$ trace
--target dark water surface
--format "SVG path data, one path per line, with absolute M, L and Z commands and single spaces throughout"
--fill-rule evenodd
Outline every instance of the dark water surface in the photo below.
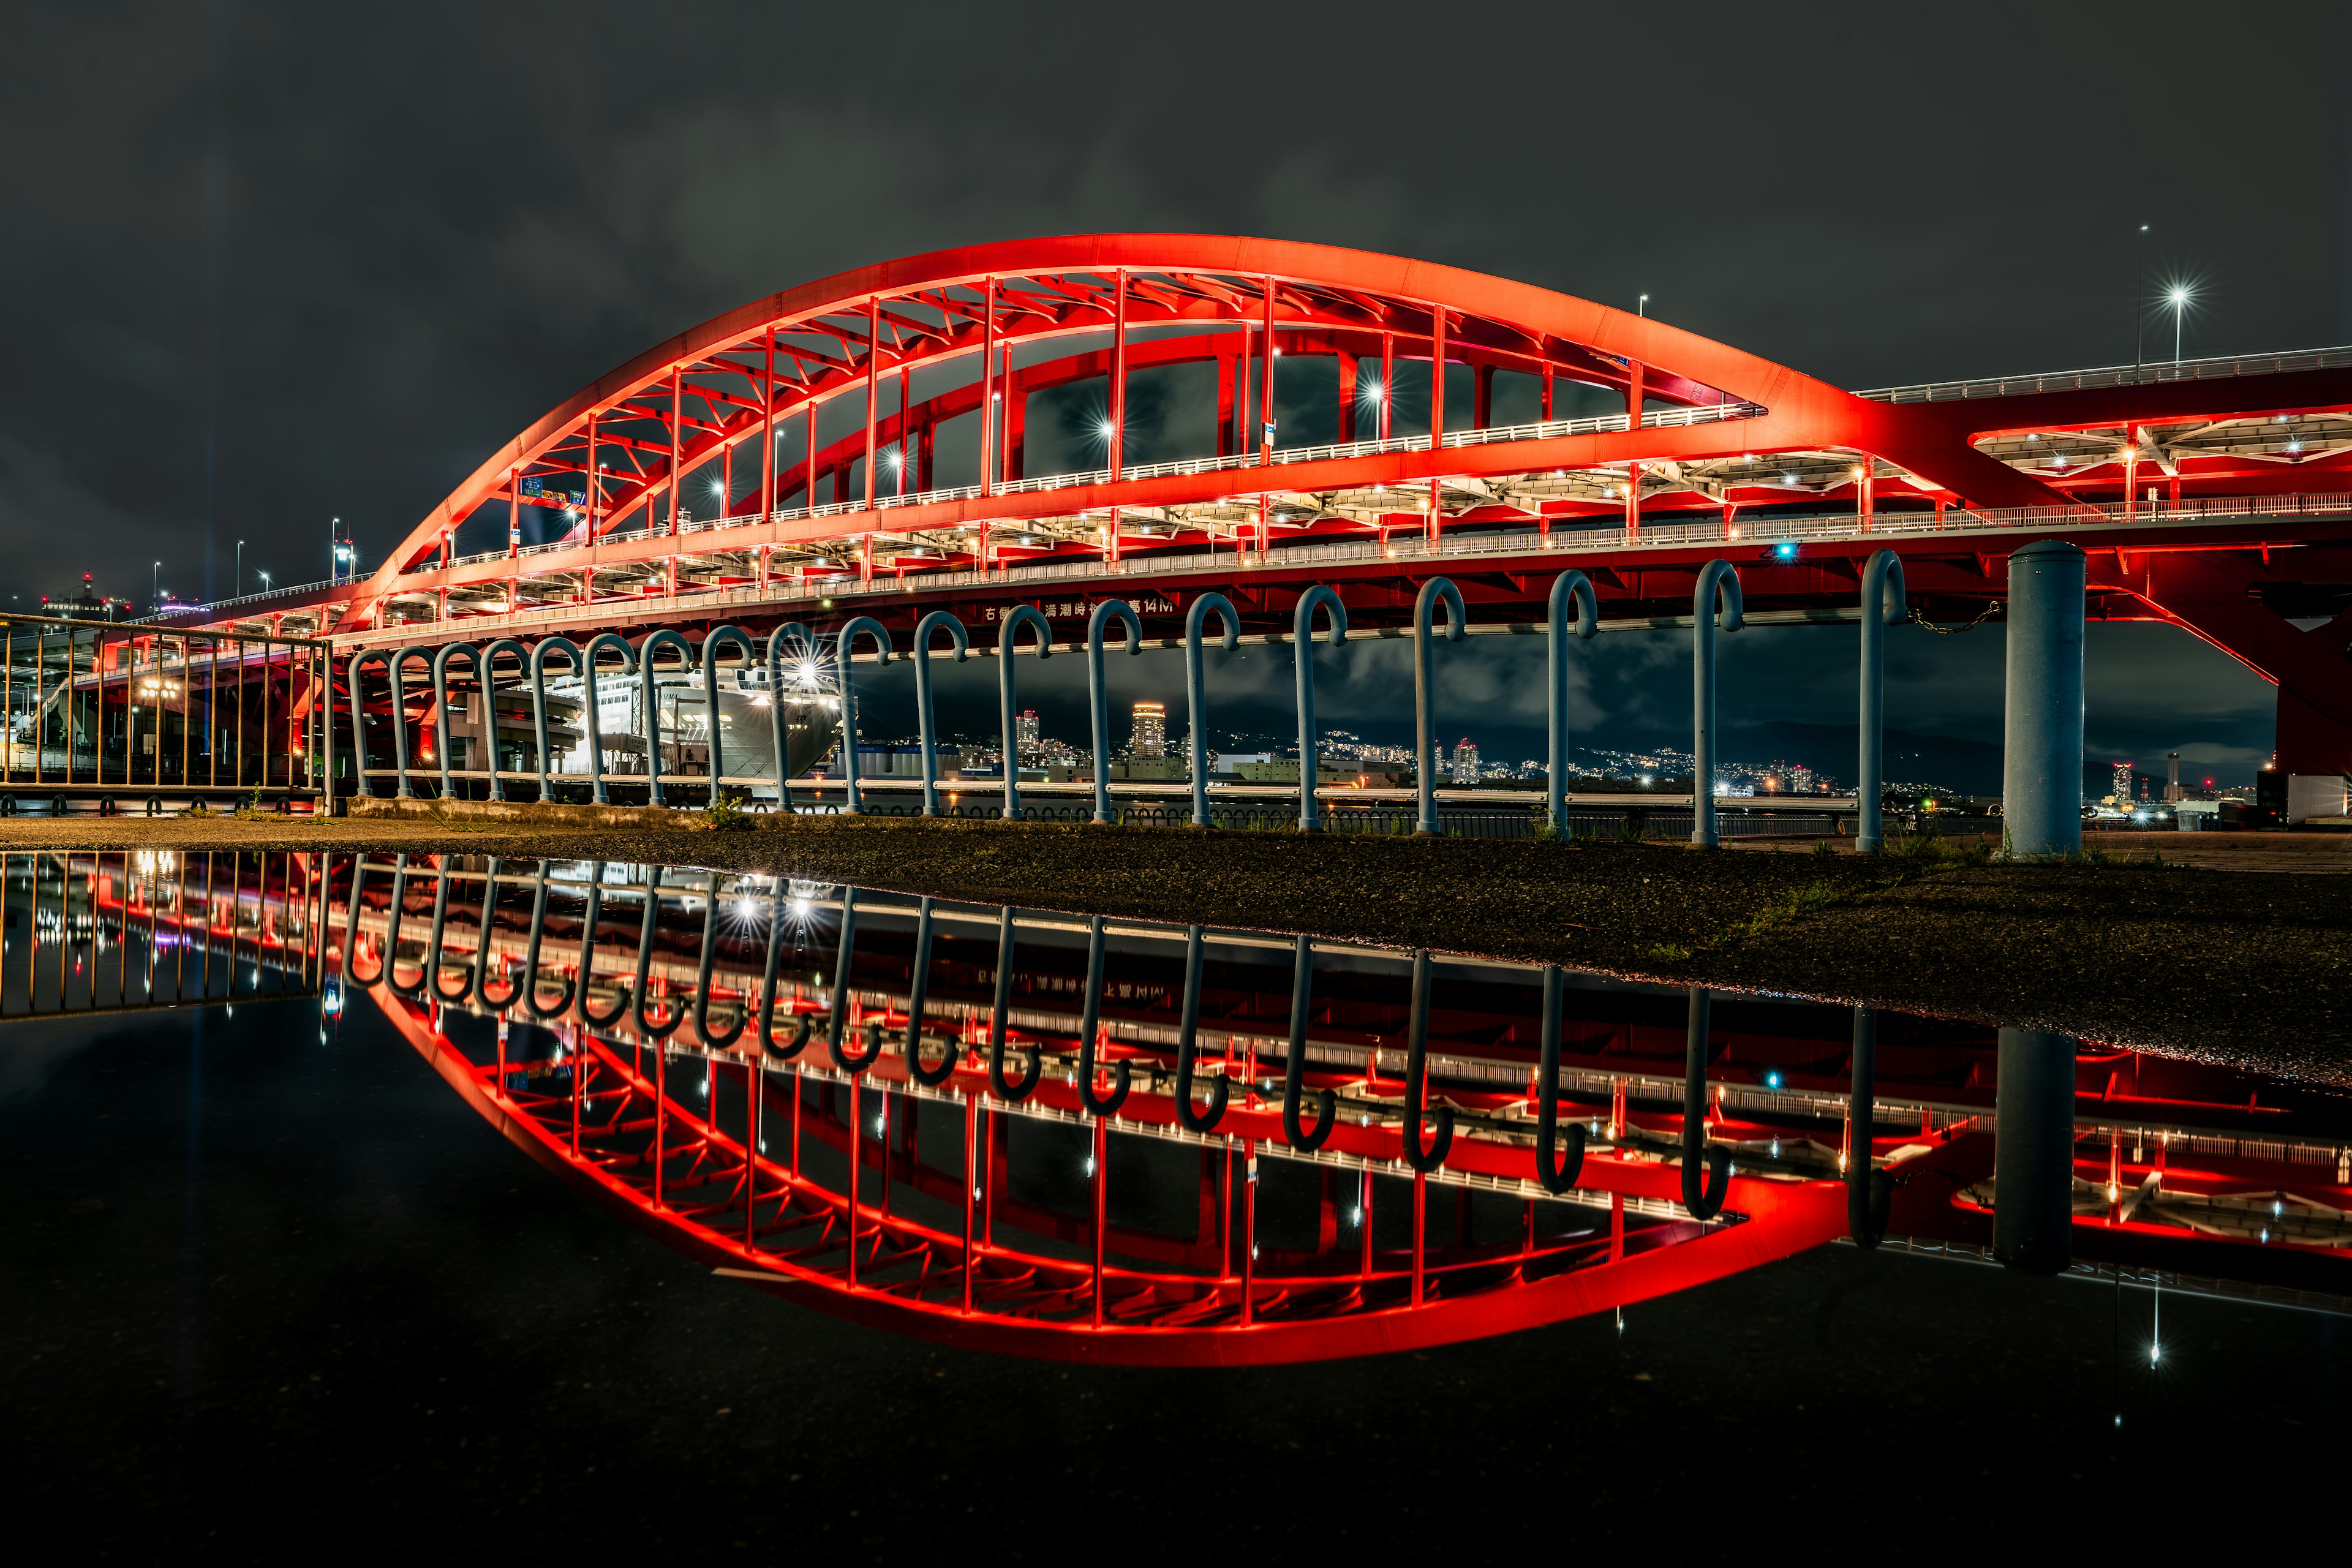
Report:
M 593 1005 L 609 1026 L 407 998 L 343 979 L 352 865 L 285 857 L 173 861 L 8 857 L 0 963 L 0 1150 L 5 1150 L 6 1468 L 15 1494 L 72 1532 L 74 1556 L 247 1558 L 351 1550 L 613 1547 L 662 1558 L 929 1549 L 1033 1559 L 1252 1549 L 1465 1551 L 1647 1543 L 1694 1520 L 1807 1531 L 1866 1516 L 1908 1531 L 2029 1524 L 2135 1497 L 2196 1454 L 2241 1479 L 2165 1505 L 2214 1517 L 2247 1475 L 2285 1485 L 2340 1459 L 2345 1436 L 2346 1108 L 2316 1088 L 2066 1043 L 2056 1165 L 2028 1143 L 2027 1043 L 1931 1020 L 1876 1017 L 1871 1150 L 1891 1175 L 1883 1243 L 1840 1179 L 1856 1028 L 1846 1010 L 1789 999 L 1714 996 L 1699 1024 L 1704 1142 L 1729 1154 L 1724 1212 L 1703 1224 L 1681 1200 L 1690 997 L 1560 976 L 1559 1122 L 1595 1129 L 1576 1188 L 1558 1198 L 1535 1184 L 1528 1090 L 1546 1035 L 1542 972 L 1433 961 L 1422 983 L 1427 1100 L 1459 1114 L 1447 1160 L 1417 1184 L 1383 1119 L 1412 1101 L 1412 956 L 1316 949 L 1302 1079 L 1339 1090 L 1344 1125 L 1314 1161 L 1289 1149 L 1281 1117 L 1295 952 L 1287 942 L 1203 932 L 1196 973 L 1182 928 L 1106 932 L 1098 1017 L 1134 1088 L 1101 1142 L 1063 1067 L 1090 967 L 1085 921 L 1019 911 L 1003 1005 L 1011 1088 L 1034 1042 L 1045 1081 L 1016 1107 L 990 1086 L 1001 912 L 935 907 L 925 1018 L 969 1056 L 935 1092 L 907 1080 L 901 1037 L 919 931 L 911 901 L 862 897 L 842 988 L 842 891 L 669 871 L 649 922 L 646 868 L 604 868 Z M 394 984 L 500 996 L 540 913 L 543 1008 L 577 963 L 589 868 L 499 865 L 490 963 L 474 984 L 484 863 L 408 868 Z M 1189 1134 L 1168 1095 L 1190 990 L 1203 1079 L 1236 1043 L 1234 1100 L 1213 1132 Z M 781 918 L 772 1034 L 817 1020 L 789 1061 L 709 1044 L 758 1003 L 769 930 Z M 387 939 L 394 866 L 368 868 L 353 962 L 373 976 Z M 993 1247 L 962 1310 L 961 1182 L 976 1163 Z M 716 1147 L 743 1141 L 756 1080 L 767 1152 L 748 1217 Z M 860 1153 L 859 1284 L 826 1196 L 847 1188 L 851 1127 Z M 877 1014 L 884 1055 L 860 1074 L 840 1067 L 824 1020 L 856 1009 L 842 1045 L 853 1064 Z M 2000 1169 L 2041 1174 L 1996 1236 Z M 1105 1154 L 1105 1263 L 1095 1268 L 1093 1152 Z M 708 1035 L 692 1015 L 714 890 Z M 653 1138 L 647 1106 L 664 1121 L 662 1201 L 650 1200 Z M 424 973 L 436 898 L 445 909 L 438 974 Z M 574 1074 L 589 1130 L 566 1160 Z M 648 930 L 647 997 L 627 1007 Z

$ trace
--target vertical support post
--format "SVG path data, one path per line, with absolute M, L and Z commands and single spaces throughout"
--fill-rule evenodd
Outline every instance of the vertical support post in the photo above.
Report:
M 1431 362 L 1430 449 L 1433 454 L 1442 449 L 1444 425 L 1445 341 L 1444 310 L 1441 304 L 1432 304 Z M 1433 474 L 1430 483 L 1425 539 L 1433 552 L 1438 545 L 1441 526 L 1439 521 L 1442 496 L 1439 477 Z
M 1641 362 L 1628 360 L 1627 406 L 1627 428 L 1629 432 L 1642 429 L 1644 409 L 1645 395 L 1644 384 L 1644 366 Z
M 519 469 L 509 471 L 509 560 L 519 559 L 520 547 Z
M 1373 1217 L 1373 1182 L 1371 1170 L 1367 1168 L 1360 1173 L 1360 1273 L 1369 1279 L 1374 1260 L 1374 1249 L 1372 1237 Z
M 1122 474 L 1125 402 L 1127 329 L 1127 278 L 1124 268 L 1114 272 L 1113 331 L 1114 336 L 1108 394 L 1108 418 L 1110 423 L 1108 459 L 1108 479 L 1117 482 Z
M 1218 381 L 1217 437 L 1216 455 L 1221 458 L 1239 450 L 1239 406 L 1237 399 L 1236 373 L 1241 362 L 1237 356 L 1221 353 L 1216 356 Z
M 1094 1328 L 1103 1328 L 1105 1321 L 1104 1279 L 1107 1217 L 1107 1151 L 1108 1118 L 1094 1119 L 1092 1192 L 1092 1318 Z
M 818 434 L 818 402 L 813 395 L 805 404 L 805 489 L 803 511 L 813 515 L 819 503 L 817 487 Z
M 1411 1281 L 1411 1303 L 1416 1308 L 1423 1304 L 1425 1286 L 1426 1174 L 1416 1170 L 1413 1176 L 1412 1217 L 1412 1254 Z
M 1548 359 L 1542 365 L 1540 379 L 1539 421 L 1546 423 L 1553 422 L 1554 417 L 1555 394 L 1555 366 Z
M 677 531 L 682 488 L 682 367 L 672 371 L 672 405 L 670 423 L 671 440 L 667 477 L 668 497 L 668 515 L 667 534 L 675 538 Z
M 994 495 L 998 469 L 995 456 L 999 428 L 997 405 L 999 398 L 996 384 L 996 279 L 992 276 L 982 280 L 983 340 L 981 386 L 982 418 L 980 459 L 982 496 Z
M 1856 849 L 1866 854 L 1883 847 L 1883 762 L 1884 647 L 1885 627 L 1904 618 L 1905 585 L 1901 562 L 1893 551 L 1882 549 L 1873 553 L 1863 573 L 1860 677 Z
M 583 512 L 582 534 L 583 541 L 593 544 L 598 537 L 597 521 L 602 500 L 596 458 L 599 429 L 598 415 L 592 410 L 587 422 L 586 447 L 583 467 Z
M 1999 1031 L 1995 1153 L 1998 1202 L 1994 1224 L 1994 1257 L 2005 1266 L 2025 1273 L 2047 1276 L 2062 1271 L 2071 1261 L 2072 1190 L 2074 1138 L 2075 1041 L 2069 1036 L 2004 1027 Z
M 1381 341 L 1381 376 L 1376 439 L 1384 442 L 1391 437 L 1391 413 L 1395 394 L 1394 332 L 1383 331 Z
M 852 1077 L 849 1087 L 850 1110 L 847 1143 L 848 1163 L 846 1195 L 847 1286 L 854 1292 L 857 1286 L 857 1225 L 861 1168 L 863 1161 L 862 1076 Z
M 1641 487 L 1643 466 L 1637 462 L 1629 462 L 1624 500 L 1625 527 L 1628 544 L 1639 542 L 1641 523 Z
M 877 454 L 877 417 L 878 410 L 878 374 L 880 353 L 880 325 L 878 295 L 869 296 L 867 313 L 868 355 L 866 381 L 865 463 L 866 467 L 864 502 L 868 510 L 872 508 L 877 495 L 876 469 Z
M 1275 363 L 1277 353 L 1275 334 L 1275 282 L 1269 274 L 1263 284 L 1264 319 L 1260 381 L 1262 389 L 1258 439 L 1261 466 L 1271 467 L 1277 421 L 1275 395 Z
M 1693 822 L 1691 841 L 1694 846 L 1712 847 L 1718 844 L 1712 784 L 1716 720 L 1716 644 L 1718 592 L 1724 600 L 1722 627 L 1727 633 L 1739 630 L 1745 622 L 1741 588 L 1736 569 L 1728 563 L 1717 559 L 1701 570 L 1694 597 L 1693 660 Z
M 1256 1255 L 1255 1226 L 1259 1174 L 1255 1140 L 1244 1139 L 1243 1145 L 1244 1162 L 1244 1228 L 1242 1256 L 1241 1323 L 1246 1327 L 1254 1321 L 1254 1287 Z
M 772 326 L 767 334 L 764 348 L 762 448 L 760 512 L 763 521 L 771 520 L 776 509 L 776 458 L 775 413 L 777 401 L 775 377 L 775 353 L 777 330 Z
M 2008 853 L 2017 857 L 2067 855 L 2080 850 L 2084 704 L 2083 630 L 2087 563 L 2083 550 L 2062 541 L 2041 541 L 2010 555 L 2005 708 L 2003 805 Z
M 1337 353 L 1338 372 L 1338 408 L 1334 440 L 1343 445 L 1354 443 L 1359 378 L 1359 362 L 1357 356 L 1343 351 Z
M 1494 367 L 1490 365 L 1479 365 L 1474 369 L 1474 408 L 1473 429 L 1486 429 L 1492 427 L 1492 403 Z
M 1624 1195 L 1622 1192 L 1614 1192 L 1612 1196 L 1609 1262 L 1622 1261 L 1624 1256 L 1625 1225 Z
M 981 1124 L 977 1101 L 968 1096 L 965 1100 L 963 1210 L 962 1289 L 961 1310 L 969 1315 L 973 1306 L 975 1252 L 975 1223 L 981 1166 L 979 1145 Z

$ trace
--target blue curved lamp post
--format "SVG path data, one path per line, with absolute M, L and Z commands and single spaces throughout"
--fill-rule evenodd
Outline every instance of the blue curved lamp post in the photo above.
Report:
M 1570 608 L 1576 610 L 1572 634 L 1580 639 L 1591 639 L 1598 631 L 1597 595 L 1583 573 L 1570 570 L 1556 577 L 1549 596 L 1547 623 L 1549 762 L 1548 805 L 1549 822 L 1554 831 L 1566 837 L 1566 783 L 1568 775 Z
M 380 658 L 385 663 L 390 684 L 392 725 L 394 732 L 398 798 L 413 798 L 413 789 L 409 774 L 402 668 L 410 658 L 425 661 L 429 672 L 432 658 L 424 648 L 414 647 L 392 650 L 365 650 L 353 654 L 347 667 L 347 679 L 352 693 L 352 724 L 356 771 L 362 794 L 374 795 L 366 776 L 363 729 L 363 706 L 360 697 L 359 677 L 362 663 Z
M 779 810 L 790 813 L 793 807 L 789 781 L 791 770 L 784 692 L 783 661 L 789 645 L 796 642 L 804 654 L 812 647 L 812 635 L 806 626 L 797 622 L 780 625 L 770 635 L 764 655 L 768 679 L 772 736 L 778 786 Z
M 1433 711 L 1433 652 L 1431 642 L 1435 605 L 1442 600 L 1449 612 L 1446 640 L 1459 642 L 1466 634 L 1466 613 L 1460 592 L 1447 578 L 1434 577 L 1423 584 L 1416 599 L 1413 626 L 1416 734 L 1416 774 L 1419 813 L 1416 836 L 1431 836 L 1436 832 L 1434 793 Z
M 1312 626 L 1316 610 L 1320 606 L 1328 611 L 1329 646 L 1338 647 L 1346 642 L 1347 615 L 1339 597 L 1330 587 L 1318 584 L 1302 595 L 1294 612 L 1294 640 L 1297 710 L 1300 763 L 1300 811 L 1298 826 L 1302 833 L 1320 830 L 1319 804 L 1316 794 L 1319 760 L 1319 747 L 1314 701 L 1313 638 Z
M 677 632 L 667 627 L 649 633 L 637 650 L 642 703 L 646 731 L 649 801 L 654 805 L 667 805 L 662 766 L 661 728 L 654 667 L 656 650 L 666 646 L 677 649 L 684 669 L 690 671 L 697 666 L 695 648 Z
M 700 661 L 709 738 L 709 801 L 714 804 L 721 799 L 724 771 L 723 727 L 720 721 L 717 667 L 718 652 L 723 645 L 730 644 L 740 648 L 746 667 L 756 662 L 758 651 L 750 634 L 740 626 L 729 623 L 713 628 L 701 644 Z
M 453 656 L 463 656 L 470 665 L 484 697 L 485 719 L 484 730 L 488 777 L 488 799 L 499 802 L 505 799 L 497 764 L 497 720 L 491 663 L 502 652 L 511 652 L 520 662 L 527 663 L 528 656 L 522 646 L 512 638 L 498 637 L 478 651 L 472 644 L 460 642 L 446 645 L 435 654 L 432 662 L 437 749 L 440 754 L 441 795 L 446 800 L 453 795 L 449 756 L 447 667 Z
M 1879 549 L 1871 555 L 1863 574 L 1859 709 L 1860 730 L 1857 803 L 1856 850 L 1868 853 L 1883 847 L 1883 762 L 1884 628 L 1901 624 L 1907 618 L 1906 583 L 1900 558 L 1890 549 Z
M 1032 605 L 1020 605 L 1004 615 L 1000 636 L 1000 690 L 1003 783 L 1003 818 L 1017 821 L 1020 812 L 1018 787 L 1019 751 L 1016 735 L 1017 689 L 1014 664 L 1017 634 L 1024 626 L 1034 626 L 1036 635 L 1035 654 L 1041 660 L 1050 656 L 1051 631 L 1045 617 Z
M 534 707 L 535 741 L 541 801 L 551 802 L 556 799 L 552 785 L 552 757 L 550 744 L 545 683 L 545 666 L 548 656 L 555 651 L 564 654 L 574 675 L 583 673 L 586 661 L 579 646 L 563 636 L 550 636 L 540 640 L 532 648 L 529 663 Z
M 1689 990 L 1686 1023 L 1686 1061 L 1681 1137 L 1681 1179 L 1685 1208 L 1696 1220 L 1710 1221 L 1721 1211 L 1726 1198 L 1730 1168 L 1726 1148 L 1707 1139 L 1705 1121 L 1706 1102 L 1706 1068 L 1709 1056 L 1710 994 L 1701 986 Z
M 1109 599 L 1097 605 L 1089 618 L 1087 650 L 1094 752 L 1095 822 L 1112 822 L 1109 789 L 1109 745 L 1108 700 L 1105 689 L 1104 649 L 1106 630 L 1114 620 L 1123 626 L 1127 635 L 1126 650 L 1130 656 L 1139 654 L 1141 648 L 1139 618 L 1125 600 Z
M 1184 636 L 1189 731 L 1189 763 L 1192 779 L 1193 826 L 1207 826 L 1211 824 L 1207 790 L 1207 721 L 1202 639 L 1207 616 L 1213 612 L 1221 616 L 1223 629 L 1222 646 L 1229 651 L 1238 647 L 1239 624 L 1237 613 L 1226 596 L 1212 592 L 1197 595 L 1187 613 Z
M 969 643 L 966 629 L 959 617 L 947 611 L 933 611 L 922 617 L 915 628 L 910 656 L 914 661 L 923 783 L 922 815 L 932 817 L 939 814 L 937 738 L 929 664 L 932 639 L 937 631 L 945 630 L 950 636 L 956 662 L 962 663 L 968 658 Z
M 850 620 L 840 629 L 836 643 L 836 660 L 841 707 L 841 742 L 846 789 L 846 814 L 856 815 L 863 809 L 859 780 L 858 734 L 852 656 L 855 640 L 861 632 L 871 636 L 878 649 L 877 664 L 887 665 L 893 653 L 889 631 L 871 616 L 859 616 Z
M 1730 563 L 1719 559 L 1707 563 L 1699 574 L 1694 597 L 1693 688 L 1694 714 L 1692 844 L 1711 847 L 1718 844 L 1713 791 L 1714 735 L 1716 703 L 1715 637 L 1718 591 L 1723 598 L 1722 630 L 1736 633 L 1743 625 L 1742 594 L 1737 571 Z
M 484 677 L 484 661 L 478 650 L 469 643 L 455 642 L 444 645 L 433 654 L 430 663 L 435 715 L 435 734 L 440 781 L 440 797 L 445 800 L 451 798 L 453 782 L 449 762 L 449 739 L 447 719 L 447 666 L 453 657 L 464 657 L 478 679 Z

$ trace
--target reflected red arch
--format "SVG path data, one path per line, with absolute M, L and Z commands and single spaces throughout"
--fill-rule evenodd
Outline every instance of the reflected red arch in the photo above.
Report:
M 1587 1159 L 1582 1187 L 1647 1204 L 1653 1214 L 1620 1231 L 1430 1266 L 1417 1300 L 1411 1268 L 1391 1261 L 1360 1275 L 1278 1270 L 1206 1276 L 1132 1263 L 1103 1265 L 999 1241 L 965 1258 L 961 1236 L 860 1204 L 854 1247 L 845 1238 L 851 1198 L 753 1151 L 676 1099 L 663 1100 L 616 1048 L 583 1037 L 577 1093 L 471 1059 L 437 1029 L 437 1010 L 374 987 L 369 993 L 395 1027 L 469 1105 L 530 1156 L 607 1207 L 688 1256 L 800 1304 L 892 1332 L 990 1352 L 1109 1364 L 1258 1364 L 1374 1354 L 1511 1332 L 1626 1305 L 1724 1278 L 1832 1239 L 1845 1226 L 1843 1184 L 1735 1178 L 1730 1206 L 1741 1223 L 1706 1226 L 1660 1214 L 1677 1189 L 1671 1167 L 1605 1157 Z M 1528 1152 L 1460 1142 L 1454 1164 L 1466 1173 L 1522 1175 Z M 1279 1112 L 1230 1119 L 1243 1146 L 1279 1153 Z M 649 1121 L 661 1127 L 659 1161 L 634 1158 L 600 1127 L 642 1130 Z M 1033 1104 L 1075 1117 L 1075 1091 L 1055 1081 Z M 1171 1120 L 1168 1105 L 1132 1104 L 1131 1126 Z M 805 1131 L 845 1149 L 846 1133 L 835 1121 Z M 980 1098 L 985 1073 L 961 1074 L 960 1097 Z M 1357 1130 L 1359 1142 L 1395 1144 L 1393 1132 Z M 873 1170 L 878 1152 L 868 1143 L 858 1169 Z

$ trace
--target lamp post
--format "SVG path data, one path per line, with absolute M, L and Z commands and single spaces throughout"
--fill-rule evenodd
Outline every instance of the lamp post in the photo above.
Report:
M 2134 298 L 2135 321 L 2135 369 L 2138 368 L 2144 362 L 2145 273 L 2145 246 L 2149 226 L 2143 224 L 2139 226 L 2137 246 Z
M 236 572 L 232 597 L 242 597 L 242 552 L 246 542 L 240 539 L 236 544 Z
M 2182 336 L 2182 324 L 2186 305 L 2191 297 L 2190 290 L 2186 286 L 2177 285 L 2168 292 L 2168 300 L 2174 309 L 2176 320 L 2175 367 L 2181 362 Z
M 160 560 L 153 563 L 151 585 L 151 609 L 160 606 L 161 596 L 160 586 Z

